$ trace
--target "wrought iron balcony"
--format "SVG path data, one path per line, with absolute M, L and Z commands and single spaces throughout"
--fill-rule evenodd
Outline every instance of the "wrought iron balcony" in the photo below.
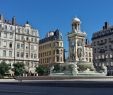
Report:
M 113 40 L 112 41 L 108 41 L 113 44 Z
M 113 32 L 108 32 L 110 33 L 107 33 L 95 36 L 96 35 L 93 35 L 92 40 L 98 39 L 103 37 L 108 36 L 113 34 Z
M 97 59 L 102 62 L 106 61 L 106 58 L 102 59 Z
M 101 53 L 105 53 L 106 50 L 102 49 L 98 52 Z
M 98 45 L 103 45 L 107 43 L 105 42 L 100 42 L 102 43 L 98 43 Z

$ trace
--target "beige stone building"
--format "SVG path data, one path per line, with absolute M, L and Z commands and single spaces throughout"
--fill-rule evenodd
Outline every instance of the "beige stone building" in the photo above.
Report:
M 48 64 L 46 65 L 51 64 L 60 63 L 64 63 L 64 49 L 63 44 L 62 33 L 58 31 L 60 30 L 54 30 L 56 31 L 48 32 L 46 36 L 46 37 L 40 40 L 39 43 L 39 63 L 42 64 Z
M 81 31 L 80 28 L 80 26 L 81 22 L 79 18 L 74 18 L 72 21 L 72 31 L 68 33 L 69 48 L 69 61 L 72 62 L 76 62 L 81 60 L 89 62 L 92 62 L 92 49 L 91 44 L 90 44 L 84 41 L 86 41 L 86 36 L 87 34 L 86 33 Z
M 108 71 L 108 75 L 113 75 L 113 26 L 108 26 L 110 25 L 106 22 L 105 21 L 105 25 L 104 25 L 102 30 L 96 31 L 98 32 L 93 33 L 92 40 L 93 54 L 93 59 L 95 67 L 98 69 L 101 67 L 102 67 L 103 63 L 106 67 L 107 66 Z

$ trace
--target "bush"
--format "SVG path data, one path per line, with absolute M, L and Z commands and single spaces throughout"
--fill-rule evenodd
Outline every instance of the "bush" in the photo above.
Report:
M 6 63 L 4 62 L 6 61 L 2 61 L 0 64 L 0 75 L 2 78 L 5 74 L 6 72 L 7 74 L 10 68 L 10 66 Z
M 16 76 L 20 76 L 21 75 L 22 76 L 25 71 L 24 63 L 20 62 L 18 62 L 12 65 L 15 67 L 13 69 L 14 73 Z
M 39 65 L 38 68 L 37 66 L 35 71 L 38 73 L 39 76 L 46 75 L 48 74 L 49 70 L 49 68 L 42 65 Z

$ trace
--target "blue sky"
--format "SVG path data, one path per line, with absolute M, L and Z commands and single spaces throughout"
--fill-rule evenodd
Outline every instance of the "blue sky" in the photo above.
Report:
M 23 24 L 28 20 L 33 27 L 39 30 L 40 38 L 43 38 L 47 32 L 51 30 L 55 30 L 57 27 L 63 33 L 64 41 L 64 45 L 67 50 L 68 50 L 68 46 L 66 34 L 71 31 L 71 24 L 72 18 L 77 16 L 77 17 L 81 19 L 82 23 L 81 26 L 81 30 L 87 32 L 88 36 L 88 37 L 91 41 L 92 33 L 101 29 L 105 21 L 108 21 L 112 26 L 113 24 L 113 0 L 0 0 L 0 13 L 4 15 L 6 19 L 10 19 L 9 20 L 14 16 L 16 16 L 17 22 L 17 23 L 22 24 Z

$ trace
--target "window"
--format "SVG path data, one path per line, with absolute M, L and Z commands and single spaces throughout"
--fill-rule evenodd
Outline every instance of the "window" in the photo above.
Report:
M 31 58 L 33 58 L 33 53 L 31 53 Z
M 12 42 L 9 43 L 9 48 L 12 48 Z
M 33 42 L 33 38 L 31 38 L 32 43 Z
M 38 55 L 34 54 L 34 58 L 37 58 L 37 56 Z
M 91 58 L 89 58 L 89 62 L 91 62 Z
M 20 28 L 18 28 L 18 32 L 20 33 Z
M 4 38 L 7 38 L 7 33 L 4 33 Z
M 22 34 L 21 36 L 21 40 L 24 40 L 24 36 Z
M 91 53 L 89 53 L 89 57 L 91 57 Z
M 28 39 L 30 38 L 26 37 L 26 41 L 30 40 Z
M 24 57 L 24 52 L 21 52 L 21 57 Z
M 26 30 L 27 34 L 29 34 L 29 29 Z
M 103 43 L 103 40 L 101 40 L 101 43 Z
M 2 25 L 0 23 L 0 28 L 2 28 Z
M 62 46 L 62 41 L 60 44 L 61 48 Z
M 34 50 L 37 50 L 37 46 L 34 46 Z
M 111 45 L 109 45 L 109 49 L 111 49 Z
M 31 50 L 34 50 L 34 46 L 32 44 L 31 46 Z
M 57 54 L 59 54 L 59 50 L 57 48 L 56 53 Z
M 17 49 L 21 48 L 20 47 L 20 43 L 17 43 Z
M 26 49 L 29 49 L 29 47 L 30 46 L 26 45 Z
M 17 57 L 19 57 L 19 52 L 17 52 Z
M 9 51 L 9 57 L 12 57 L 12 51 Z
M 21 44 L 21 48 L 24 49 L 24 44 Z
M 7 46 L 7 42 L 5 40 L 3 43 L 4 48 L 5 47 Z
M 10 30 L 12 30 L 12 26 L 10 26 Z
M 16 35 L 16 39 L 19 40 L 20 40 L 20 35 Z
M 63 59 L 61 56 L 61 61 L 62 63 Z
M 107 50 L 107 46 L 105 46 L 105 50 Z
M 10 34 L 10 39 L 14 38 L 13 37 L 13 34 L 11 32 Z
M 97 44 L 99 44 L 99 41 L 97 41 Z
M 111 38 L 109 38 L 109 43 L 111 40 Z
M 3 50 L 3 57 L 6 57 L 6 50 Z
M 5 29 L 7 29 L 7 25 L 5 25 Z
M 105 39 L 105 43 L 107 43 L 107 39 Z
M 55 45 L 57 48 L 59 46 L 59 42 L 56 42 Z
M 37 38 L 35 38 L 35 42 L 37 42 Z
M 28 53 L 26 53 L 26 58 L 28 58 Z
M 59 56 L 56 57 L 57 62 L 59 62 Z
M 94 53 L 96 53 L 96 47 L 94 50 Z

